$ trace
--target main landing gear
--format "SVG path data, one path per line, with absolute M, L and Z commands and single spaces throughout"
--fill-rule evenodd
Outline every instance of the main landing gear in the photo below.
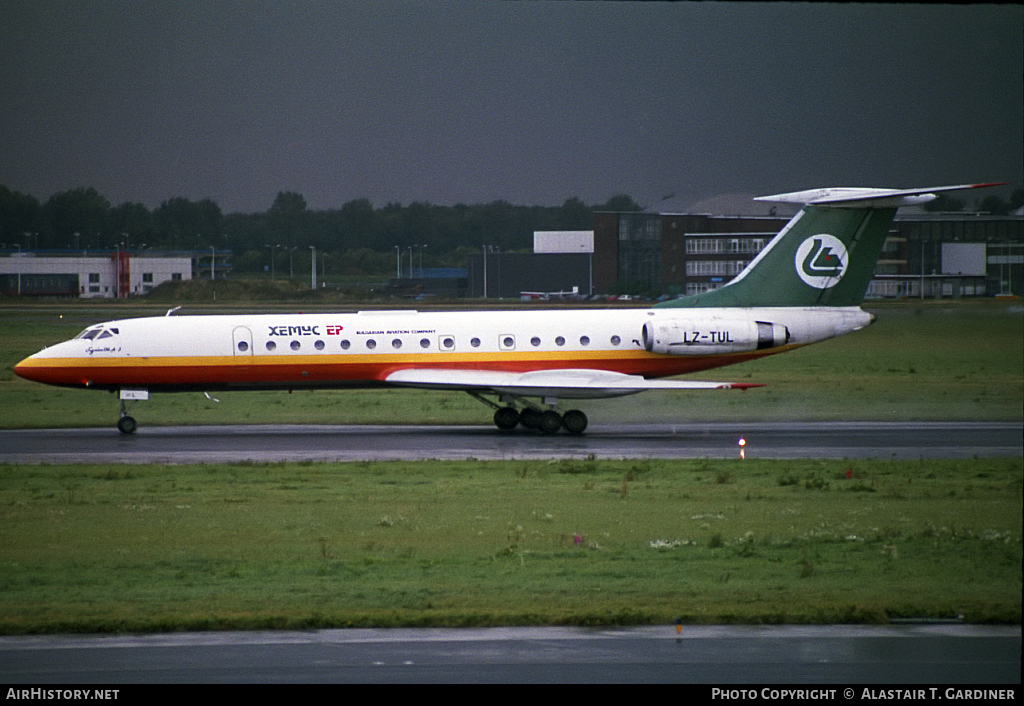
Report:
M 579 410 L 570 410 L 560 415 L 553 400 L 549 408 L 545 410 L 516 396 L 501 395 L 502 406 L 476 393 L 470 392 L 470 396 L 495 409 L 493 420 L 496 427 L 503 431 L 510 431 L 521 425 L 525 429 L 535 430 L 547 435 L 557 433 L 563 428 L 569 433 L 575 435 L 581 434 L 587 429 L 588 421 L 586 414 Z M 518 410 L 516 403 L 523 407 Z

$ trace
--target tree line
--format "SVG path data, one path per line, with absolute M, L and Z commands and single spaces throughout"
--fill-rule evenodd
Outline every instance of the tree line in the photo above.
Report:
M 136 252 L 146 250 L 206 251 L 210 249 L 231 250 L 234 273 L 274 270 L 283 278 L 302 263 L 308 268 L 312 246 L 332 273 L 342 275 L 383 274 L 396 271 L 396 259 L 401 255 L 405 272 L 413 255 L 414 267 L 463 266 L 467 255 L 488 247 L 501 251 L 530 251 L 534 230 L 591 230 L 596 210 L 634 211 L 642 208 L 627 195 L 616 195 L 602 205 L 589 206 L 577 198 L 567 198 L 559 207 L 519 206 L 500 201 L 478 205 L 440 206 L 418 201 L 405 205 L 393 203 L 377 208 L 367 199 L 351 200 L 338 209 L 310 210 L 301 194 L 281 191 L 265 212 L 224 214 L 216 202 L 209 199 L 194 201 L 176 196 L 152 210 L 141 204 L 128 202 L 114 206 L 94 188 L 79 188 L 55 194 L 44 202 L 0 185 L 0 250 L 50 250 L 83 251 L 110 250 L 120 247 Z
M 403 273 L 418 267 L 465 266 L 468 255 L 486 247 L 502 252 L 531 250 L 533 231 L 592 230 L 594 211 L 637 211 L 642 209 L 629 195 L 620 194 L 599 205 L 589 206 L 578 198 L 568 198 L 559 206 L 518 206 L 502 201 L 476 205 L 441 206 L 423 202 L 376 207 L 367 199 L 354 199 L 337 209 L 310 210 L 302 194 L 283 190 L 265 212 L 224 214 L 213 199 L 170 198 L 151 210 L 142 204 L 129 202 L 114 206 L 94 188 L 80 188 L 56 193 L 43 203 L 33 197 L 0 186 L 0 251 L 27 250 L 109 251 L 121 246 L 131 251 L 158 250 L 186 251 L 231 250 L 234 273 L 272 272 L 283 278 L 297 271 L 308 271 L 312 247 L 317 249 L 321 270 L 335 276 L 381 275 L 395 272 L 400 258 Z M 1024 190 L 1017 189 L 1008 203 L 997 196 L 987 196 L 975 206 L 977 210 L 1003 216 L 1024 204 Z M 944 194 L 925 208 L 930 210 L 963 211 L 966 203 Z

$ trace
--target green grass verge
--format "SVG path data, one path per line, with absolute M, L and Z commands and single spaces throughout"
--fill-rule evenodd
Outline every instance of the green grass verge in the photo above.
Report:
M 786 354 L 704 373 L 693 378 L 765 383 L 769 386 L 745 392 L 645 393 L 636 397 L 580 403 L 594 423 L 624 420 L 673 422 L 785 420 L 965 420 L 1020 421 L 1024 418 L 1024 309 L 1019 302 L 978 301 L 879 303 L 867 307 L 879 316 L 877 323 L 865 330 Z M 132 409 L 141 424 L 374 423 L 490 424 L 491 412 L 467 396 L 442 392 L 385 390 L 252 393 L 221 393 L 216 404 L 199 394 L 157 395 Z M 50 388 L 18 379 L 11 370 L 19 360 L 49 344 L 70 338 L 95 321 L 143 315 L 163 315 L 162 306 L 74 303 L 0 308 L 0 427 L 113 426 L 119 402 L 112 396 L 90 391 Z M 269 305 L 225 305 L 219 309 L 191 309 L 195 311 L 267 310 Z
M 737 461 L 644 461 L 458 462 L 157 466 L 0 466 L 0 633 L 145 631 L 363 626 L 581 625 L 689 623 L 804 623 L 879 622 L 894 617 L 963 617 L 970 622 L 1021 622 L 1022 461 L 1018 459 L 896 462 L 860 461 Z

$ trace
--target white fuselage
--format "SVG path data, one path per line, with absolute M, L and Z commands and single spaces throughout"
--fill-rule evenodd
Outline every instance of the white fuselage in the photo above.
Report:
M 809 344 L 864 327 L 872 318 L 857 307 L 829 308 L 802 308 L 501 310 L 453 312 L 379 311 L 336 314 L 170 316 L 113 321 L 91 327 L 75 339 L 52 346 L 19 363 L 15 370 L 20 376 L 50 384 L 108 389 L 143 388 L 158 391 L 339 387 L 384 384 L 389 374 L 406 369 L 488 370 L 514 372 L 567 369 L 588 369 L 659 378 L 724 366 Z M 773 325 L 777 336 L 768 344 L 746 340 L 751 322 Z M 675 338 L 660 348 L 645 340 L 645 325 Z

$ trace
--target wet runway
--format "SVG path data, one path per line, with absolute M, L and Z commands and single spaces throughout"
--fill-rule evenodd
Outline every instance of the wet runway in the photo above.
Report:
M 25 685 L 68 684 L 123 685 L 119 700 L 132 697 L 131 684 L 176 683 L 655 683 L 705 684 L 708 698 L 713 687 L 744 684 L 826 685 L 832 694 L 819 693 L 815 699 L 833 701 L 865 699 L 863 684 L 927 685 L 940 688 L 937 698 L 957 698 L 947 685 L 1020 684 L 1021 626 L 892 625 L 888 626 L 684 626 L 677 637 L 674 626 L 613 629 L 542 628 L 337 630 L 295 632 L 203 633 L 135 636 L 54 636 L 0 637 L 0 683 Z M 756 697 L 774 701 L 782 696 L 759 688 Z
M 629 458 L 738 458 L 742 439 L 745 458 L 873 458 L 882 460 L 936 458 L 1019 457 L 1024 453 L 1024 426 L 1018 423 L 908 422 L 794 422 L 790 423 L 727 423 L 692 425 L 648 424 L 593 425 L 583 437 L 561 434 L 546 436 L 529 432 L 504 433 L 485 426 L 253 426 L 143 427 L 130 437 L 111 428 L 91 429 L 0 430 L 0 462 L 13 463 L 186 463 L 252 461 L 258 462 L 453 459 L 544 459 L 570 457 Z

